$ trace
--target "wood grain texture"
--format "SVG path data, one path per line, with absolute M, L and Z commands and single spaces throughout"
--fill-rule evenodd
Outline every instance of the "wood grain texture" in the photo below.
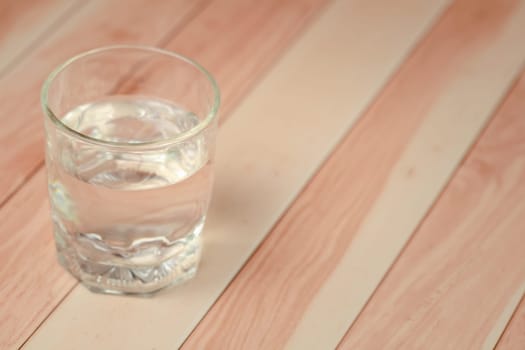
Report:
M 118 1 L 95 1 L 86 6 L 74 23 L 67 24 L 45 44 L 28 57 L 17 69 L 12 71 L 0 81 L 0 93 L 9 97 L 3 101 L 4 113 L 0 114 L 5 126 L 0 131 L 0 145 L 10 149 L 0 155 L 2 174 L 0 178 L 0 202 L 9 196 L 10 192 L 29 175 L 28 171 L 39 165 L 43 154 L 41 113 L 38 102 L 38 93 L 43 79 L 53 65 L 75 51 L 125 38 L 130 42 L 145 42 L 154 45 L 161 41 L 163 37 L 188 16 L 198 3 L 190 3 L 185 1 L 159 2 L 153 10 L 146 4 L 153 5 L 150 1 L 134 0 L 127 2 L 127 12 L 116 11 L 122 3 Z M 41 168 L 0 210 L 0 253 L 2 264 L 0 271 L 1 288 L 0 295 L 0 349 L 19 347 L 62 299 L 75 283 L 56 263 L 47 199 L 45 173 Z M 32 103 L 20 103 L 31 95 Z M 134 23 L 135 27 L 130 29 L 129 23 Z
M 525 148 L 525 75 L 514 89 L 460 168 L 429 215 L 418 229 L 402 254 L 341 343 L 340 349 L 384 349 L 407 348 L 442 349 L 492 349 L 525 291 L 525 261 L 523 257 L 523 228 L 525 213 L 525 160 L 523 156 Z
M 346 139 L 281 220 L 271 234 L 215 304 L 184 345 L 189 349 L 215 347 L 221 348 L 324 349 L 335 347 L 424 215 L 487 120 L 519 70 L 525 56 L 525 52 L 518 44 L 523 36 L 525 11 L 516 4 L 488 2 L 457 1 L 449 10 L 386 88 Z M 490 19 L 477 17 L 477 13 L 493 13 Z
M 75 288 L 26 345 L 26 349 L 56 348 L 64 341 L 73 348 L 110 349 L 114 347 L 172 349 L 180 345 L 263 238 L 312 174 L 405 56 L 408 51 L 427 29 L 446 2 L 436 1 L 422 5 L 420 1 L 403 0 L 404 10 L 388 18 L 372 9 L 383 8 L 386 14 L 400 5 L 381 0 L 363 1 L 341 1 L 334 3 L 293 47 L 241 104 L 221 128 L 218 148 L 216 186 L 204 234 L 205 252 L 199 275 L 189 283 L 161 294 L 152 299 L 112 298 L 93 294 L 80 287 Z M 141 336 L 130 336 L 129 329 L 141 329 Z M 319 124 L 319 115 L 331 116 Z M 370 45 L 383 40 L 389 45 Z M 316 89 L 311 88 L 310 81 L 316 81 Z M 376 31 L 367 31 L 371 25 Z
M 5 152 L 0 155 L 0 168 L 2 172 L 0 179 L 0 203 L 4 202 L 22 184 L 43 164 L 44 134 L 41 120 L 42 116 L 39 99 L 40 88 L 44 80 L 53 68 L 72 55 L 91 48 L 116 43 L 136 43 L 158 45 L 169 39 L 180 26 L 193 16 L 193 12 L 199 10 L 206 2 L 181 0 L 172 1 L 154 0 L 131 0 L 126 2 L 126 11 L 120 11 L 123 4 L 120 0 L 99 1 L 90 2 L 83 7 L 81 12 L 71 18 L 53 35 L 0 80 L 0 94 L 2 98 L 2 111 L 0 119 L 6 127 L 0 128 L 0 145 L 10 147 L 10 152 Z
M 222 99 L 220 113 L 223 122 L 243 98 L 276 60 L 293 42 L 311 20 L 321 14 L 328 0 L 268 0 L 264 1 L 254 0 L 245 1 L 231 0 L 215 0 L 193 21 L 183 28 L 181 32 L 166 44 L 166 48 L 196 59 L 213 74 L 220 87 Z
M 510 322 L 507 326 L 504 332 L 498 342 L 496 348 L 498 350 L 523 350 L 525 347 L 525 297 L 522 297 L 521 302 L 517 308 Z
M 78 1 L 60 0 L 43 0 L 39 1 L 23 0 L 5 0 L 0 2 L 0 77 L 11 67 L 17 64 L 17 63 L 32 46 L 40 44 L 37 42 L 46 40 L 46 35 L 55 28 L 60 26 L 61 22 L 68 16 L 72 16 L 75 12 L 81 8 L 82 2 Z

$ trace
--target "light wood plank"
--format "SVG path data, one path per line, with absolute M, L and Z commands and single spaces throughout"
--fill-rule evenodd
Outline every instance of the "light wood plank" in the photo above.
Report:
M 205 1 L 178 0 L 174 1 L 152 0 L 134 0 L 126 1 L 126 11 L 122 11 L 123 2 L 119 0 L 98 0 L 87 3 L 78 15 L 68 21 L 42 45 L 36 49 L 0 80 L 0 94 L 2 98 L 2 111 L 0 118 L 4 126 L 0 130 L 0 146 L 9 148 L 9 152 L 0 153 L 0 168 L 2 172 L 0 179 L 0 203 L 4 202 L 43 163 L 43 137 L 42 115 L 39 99 L 39 93 L 43 81 L 54 67 L 72 55 L 91 48 L 116 43 L 136 43 L 158 45 L 171 38 L 174 31 L 204 5 Z
M 277 57 L 324 4 L 326 0 L 290 1 L 281 6 L 281 0 L 274 0 L 265 2 L 227 1 L 215 2 L 198 15 L 184 30 L 176 35 L 176 39 L 169 43 L 169 48 L 182 51 L 210 66 L 220 83 L 224 84 L 223 99 L 228 102 L 227 110 L 234 106 L 253 82 L 263 73 L 265 68 Z M 45 305 L 47 312 L 69 291 L 74 283 L 56 263 L 53 243 L 50 239 L 51 226 L 47 217 L 31 215 L 39 208 L 48 206 L 45 191 L 44 172 L 41 168 L 30 181 L 0 212 L 0 217 L 16 217 L 16 220 L 6 222 L 0 230 L 0 235 L 6 235 L 23 229 L 26 234 L 16 236 L 11 244 L 21 247 L 21 251 L 35 251 L 35 244 L 39 249 L 39 260 L 35 261 L 35 255 L 19 256 L 18 253 L 7 250 L 5 260 L 17 260 L 16 271 L 9 271 L 11 277 L 10 286 L 25 291 L 24 296 L 31 298 L 32 306 L 29 310 L 38 310 Z M 38 288 L 44 291 L 53 290 L 51 302 L 46 294 L 41 298 L 31 295 L 30 291 L 36 287 L 19 283 L 18 279 L 26 278 L 34 273 L 32 267 L 37 264 L 45 271 L 49 271 L 50 281 L 38 281 Z M 23 305 L 27 305 L 26 299 L 22 298 L 5 305 L 12 314 Z M 248 43 L 243 45 L 230 54 L 232 47 L 239 44 L 247 33 L 252 36 Z M 21 207 L 17 204 L 28 195 L 32 197 L 28 205 Z M 22 323 L 28 316 L 22 313 L 17 315 Z M 38 240 L 34 236 L 37 232 L 43 236 Z M 35 317 L 43 319 L 39 312 Z M 240 17 L 247 19 L 235 21 Z M 56 284 L 55 280 L 63 281 Z M 260 23 L 264 18 L 264 24 Z
M 185 344 L 187 348 L 257 348 L 326 349 L 335 347 L 440 191 L 516 75 L 525 57 L 525 50 L 518 44 L 523 36 L 525 13 L 523 7 L 508 5 L 495 12 L 501 3 L 459 1 L 453 5 L 379 97 L 339 148 L 282 219 L 271 234 L 209 312 Z M 476 18 L 475 13 L 492 13 L 490 20 Z
M 430 214 L 425 220 L 341 343 L 340 349 L 422 348 L 427 349 L 492 349 L 525 291 L 525 261 L 523 257 L 523 228 L 525 213 L 525 161 L 523 154 L 525 147 L 525 120 L 522 115 L 525 108 L 525 77 L 524 75 L 457 172 Z M 519 13 L 520 9 L 514 9 L 513 13 Z
M 73 15 L 82 5 L 82 1 L 58 0 L 42 0 L 38 1 L 24 0 L 5 0 L 0 2 L 0 76 L 2 76 L 8 69 L 16 64 L 32 46 L 40 44 L 37 42 L 46 40 L 46 36 L 59 27 L 61 23 L 65 18 Z
M 111 349 L 117 347 L 140 349 L 151 347 L 158 349 L 172 349 L 181 344 L 307 181 L 412 47 L 448 2 L 444 1 L 421 2 L 417 0 L 405 0 L 395 3 L 384 0 L 342 1 L 334 4 L 297 43 L 237 109 L 220 130 L 215 193 L 204 234 L 205 250 L 202 266 L 196 278 L 187 284 L 158 295 L 154 299 L 113 298 L 93 294 L 78 286 L 28 342 L 26 349 L 54 348 L 65 342 L 73 348 Z M 130 336 L 129 329 L 141 329 L 140 335 Z
M 525 347 L 525 297 L 523 297 L 511 320 L 498 342 L 496 348 L 498 350 L 523 350 Z
M 6 198 L 15 185 L 23 181 L 28 170 L 36 167 L 43 154 L 41 113 L 38 102 L 38 92 L 43 78 L 54 64 L 77 50 L 126 39 L 130 42 L 157 44 L 178 25 L 186 20 L 202 3 L 184 1 L 165 1 L 133 0 L 127 2 L 127 11 L 117 11 L 122 5 L 121 1 L 95 1 L 88 4 L 74 22 L 66 24 L 49 42 L 38 49 L 14 71 L 0 80 L 0 93 L 8 96 L 2 103 L 5 113 L 0 114 L 5 126 L 0 131 L 0 145 L 10 150 L 0 155 L 2 174 L 0 178 L 1 199 Z M 21 345 L 76 283 L 56 263 L 47 199 L 45 176 L 42 168 L 0 211 L 0 253 L 2 265 L 0 272 L 1 287 L 0 292 L 0 348 L 13 348 Z M 25 102 L 28 96 L 34 96 L 34 101 L 30 103 Z

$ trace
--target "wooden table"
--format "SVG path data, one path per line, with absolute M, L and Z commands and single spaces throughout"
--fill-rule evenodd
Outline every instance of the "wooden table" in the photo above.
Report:
M 525 73 L 525 1 L 521 0 L 120 0 L 1 0 L 0 5 L 0 99 L 1 103 L 0 154 L 0 349 L 333 349 L 525 349 Z M 56 264 L 43 165 L 43 123 L 38 98 L 41 82 L 53 67 L 74 53 L 110 43 L 139 43 L 165 47 L 197 59 L 217 77 L 223 94 L 214 197 L 205 231 L 205 252 L 199 275 L 189 283 L 148 298 L 119 297 L 91 294 Z

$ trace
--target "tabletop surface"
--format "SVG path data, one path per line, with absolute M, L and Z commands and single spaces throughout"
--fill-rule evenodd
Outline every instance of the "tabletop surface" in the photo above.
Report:
M 525 74 L 525 0 L 75 0 L 0 0 L 0 146 L 0 349 L 493 349 L 525 349 Z M 56 263 L 45 178 L 43 122 L 38 100 L 41 83 L 51 69 L 74 53 L 112 43 L 137 43 L 165 47 L 196 59 L 214 74 L 222 90 L 215 187 L 204 235 L 204 256 L 197 277 L 184 285 L 166 290 L 151 298 L 107 296 L 90 293 Z

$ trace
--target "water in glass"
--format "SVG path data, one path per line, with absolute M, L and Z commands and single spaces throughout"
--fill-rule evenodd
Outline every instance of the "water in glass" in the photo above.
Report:
M 64 134 L 56 144 L 48 143 L 48 147 L 60 147 L 60 152 L 47 151 L 48 157 L 59 157 L 52 160 L 48 159 L 50 199 L 59 261 L 93 290 L 147 293 L 192 277 L 196 271 L 201 249 L 200 235 L 204 222 L 212 184 L 211 155 L 205 135 L 198 135 L 184 141 L 142 152 L 123 151 L 116 147 L 99 147 L 76 141 Z M 76 131 L 96 139 L 133 145 L 173 138 L 193 128 L 200 121 L 194 114 L 169 102 L 137 96 L 131 97 L 114 96 L 73 108 L 61 121 Z

